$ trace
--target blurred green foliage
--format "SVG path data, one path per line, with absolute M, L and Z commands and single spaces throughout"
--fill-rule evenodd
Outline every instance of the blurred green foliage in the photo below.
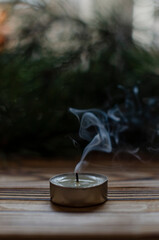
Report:
M 159 95 L 159 52 L 153 49 L 146 50 L 132 41 L 131 34 L 131 26 L 125 26 L 118 21 L 104 19 L 103 17 L 91 25 L 69 16 L 65 16 L 57 17 L 49 12 L 48 19 L 44 25 L 38 18 L 31 16 L 29 21 L 20 29 L 19 44 L 14 49 L 2 51 L 0 55 L 0 151 L 7 153 L 11 152 L 36 154 L 37 153 L 47 156 L 58 155 L 69 155 L 75 153 L 75 151 L 70 137 L 78 132 L 78 124 L 72 115 L 68 111 L 68 107 L 81 108 L 90 108 L 94 107 L 105 108 L 112 106 L 117 103 L 122 103 L 124 98 L 123 92 L 118 87 L 119 84 L 129 88 L 135 85 L 139 85 L 141 98 L 145 98 Z M 59 21 L 66 21 L 66 18 L 69 23 L 78 26 L 78 33 L 70 34 L 70 38 L 78 42 L 77 47 L 69 47 L 69 49 L 59 53 L 49 47 L 42 45 L 41 38 L 52 23 Z M 95 33 L 98 36 L 96 41 L 91 41 Z M 25 38 L 29 40 L 21 44 Z

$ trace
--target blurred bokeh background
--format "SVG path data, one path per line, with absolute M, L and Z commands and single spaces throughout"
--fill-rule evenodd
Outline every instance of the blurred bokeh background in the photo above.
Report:
M 78 136 L 79 122 L 68 112 L 69 107 L 82 109 L 93 108 L 98 108 L 110 114 L 112 133 L 120 135 L 118 141 L 112 140 L 114 152 L 123 149 L 139 149 L 150 152 L 158 152 L 159 146 L 159 18 L 159 0 L 42 0 L 0 0 L 0 152 L 4 155 L 12 154 L 54 156 L 70 156 L 82 150 L 86 143 L 80 140 Z

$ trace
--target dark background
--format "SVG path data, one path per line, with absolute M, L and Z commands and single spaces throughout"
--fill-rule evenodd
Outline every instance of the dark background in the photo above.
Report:
M 0 7 L 0 151 L 3 156 L 14 154 L 38 156 L 71 156 L 80 152 L 87 143 L 78 137 L 79 124 L 76 118 L 68 111 L 70 107 L 81 109 L 99 108 L 105 112 L 112 111 L 116 117 L 120 118 L 120 122 L 109 119 L 110 131 L 113 135 L 111 137 L 114 153 L 121 150 L 136 149 L 144 151 L 157 153 L 159 144 L 158 138 L 159 132 L 159 49 L 158 33 L 159 23 L 157 1 L 123 1 L 82 1 L 51 1 L 47 3 L 40 1 L 16 1 L 6 2 L 1 0 Z M 117 132 L 120 141 L 114 142 L 114 136 Z M 120 131 L 124 124 L 128 125 L 125 131 Z

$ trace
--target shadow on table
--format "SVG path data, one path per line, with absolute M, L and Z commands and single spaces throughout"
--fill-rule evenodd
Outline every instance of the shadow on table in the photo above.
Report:
M 99 211 L 101 209 L 103 209 L 104 204 L 107 204 L 105 203 L 93 206 L 87 207 L 68 207 L 55 204 L 51 202 L 50 201 L 50 205 L 53 211 L 58 212 L 73 212 L 78 213 L 85 212 L 89 213 L 87 212 L 93 212 L 98 210 Z

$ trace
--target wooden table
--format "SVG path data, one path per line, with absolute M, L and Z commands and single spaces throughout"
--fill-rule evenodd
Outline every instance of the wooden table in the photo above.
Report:
M 131 159 L 127 159 L 122 161 L 106 159 L 98 155 L 92 160 L 93 164 L 86 169 L 88 171 L 106 174 L 109 178 L 109 188 L 108 201 L 104 204 L 99 206 L 87 208 L 68 208 L 55 205 L 50 202 L 49 191 L 49 178 L 56 174 L 73 171 L 77 159 L 73 160 L 52 159 L 48 160 L 44 159 L 40 160 L 36 159 L 15 160 L 11 159 L 5 162 L 0 161 L 0 239 L 76 239 L 74 240 L 83 239 L 159 239 L 159 159 L 149 159 L 142 162 Z

